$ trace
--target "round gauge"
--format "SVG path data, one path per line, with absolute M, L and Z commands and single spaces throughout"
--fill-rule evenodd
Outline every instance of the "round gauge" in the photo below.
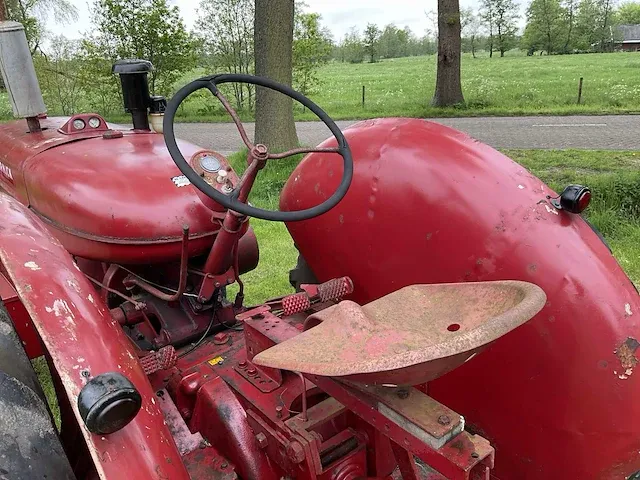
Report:
M 215 157 L 208 155 L 206 155 L 200 158 L 200 165 L 202 169 L 208 172 L 216 172 L 221 169 L 221 164 L 220 160 Z
M 88 121 L 89 126 L 94 129 L 100 127 L 100 125 L 101 123 L 99 118 L 95 117 L 91 117 Z
M 74 129 L 79 130 L 81 130 L 85 128 L 85 122 L 81 119 L 77 119 L 73 121 L 73 125 Z

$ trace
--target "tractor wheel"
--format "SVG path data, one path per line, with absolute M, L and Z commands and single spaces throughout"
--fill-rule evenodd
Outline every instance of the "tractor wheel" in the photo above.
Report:
M 73 480 L 75 477 L 56 432 L 44 395 L 31 364 L 16 333 L 12 322 L 4 305 L 0 299 L 0 480 Z
M 300 291 L 300 285 L 305 284 L 313 284 L 317 283 L 317 279 L 311 269 L 302 255 L 303 254 L 298 254 L 298 257 L 296 267 L 289 272 L 289 276 L 290 284 L 297 290 L 295 291 Z

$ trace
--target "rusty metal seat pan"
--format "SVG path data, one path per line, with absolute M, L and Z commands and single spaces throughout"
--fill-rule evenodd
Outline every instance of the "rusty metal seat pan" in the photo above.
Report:
M 305 332 L 260 353 L 253 360 L 258 365 L 330 377 L 344 377 L 349 380 L 372 384 L 413 385 L 432 380 L 460 365 L 489 344 L 532 318 L 545 305 L 546 295 L 537 285 L 519 281 L 487 282 L 408 286 L 363 306 L 350 301 L 345 301 L 310 316 L 305 323 Z

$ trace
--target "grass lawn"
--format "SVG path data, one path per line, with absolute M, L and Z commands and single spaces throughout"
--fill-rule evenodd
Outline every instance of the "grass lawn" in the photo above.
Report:
M 587 216 L 602 233 L 612 248 L 618 260 L 634 282 L 640 284 L 640 176 L 640 152 L 585 151 L 581 150 L 551 151 L 539 150 L 505 150 L 504 153 L 525 166 L 556 190 L 560 190 L 569 183 L 581 183 L 591 187 L 594 195 Z M 288 272 L 295 264 L 297 253 L 284 224 L 253 219 L 251 222 L 260 243 L 260 262 L 257 269 L 242 276 L 246 286 L 246 301 L 247 305 L 262 302 L 267 298 L 291 291 L 288 281 Z M 251 199 L 252 203 L 265 208 L 277 208 L 279 192 L 298 160 L 294 158 L 269 164 L 258 177 Z M 50 396 L 52 409 L 57 412 L 46 364 L 43 360 L 36 360 L 35 365 L 46 392 Z M 242 170 L 246 158 L 245 154 L 236 154 L 230 159 L 237 169 Z M 235 293 L 233 287 L 229 293 L 231 299 Z
M 597 54 L 540 56 L 509 55 L 502 58 L 483 56 L 475 59 L 464 53 L 462 61 L 462 79 L 464 96 L 467 104 L 464 108 L 438 109 L 429 106 L 435 85 L 436 56 L 429 56 L 383 60 L 377 63 L 352 64 L 333 62 L 323 66 L 318 74 L 323 83 L 310 97 L 336 119 L 370 118 L 384 116 L 409 116 L 418 117 L 547 114 L 591 114 L 640 112 L 640 53 Z M 228 120 L 221 114 L 203 114 L 203 106 L 215 104 L 204 95 L 187 103 L 182 113 L 184 121 L 213 121 Z M 180 86 L 206 72 L 199 70 L 185 75 L 175 86 Z M 578 84 L 580 77 L 584 77 L 582 104 L 577 105 Z M 308 112 L 303 113 L 299 108 L 295 116 L 302 120 L 315 118 Z M 362 86 L 366 86 L 365 107 L 361 106 Z
M 507 56 L 490 58 L 485 54 L 474 59 L 469 53 L 462 56 L 462 80 L 466 106 L 458 108 L 436 109 L 429 105 L 435 86 L 436 56 L 426 56 L 384 60 L 376 63 L 353 64 L 333 62 L 322 67 L 318 73 L 322 83 L 310 97 L 336 119 L 347 119 L 398 116 L 428 117 L 449 116 L 628 113 L 640 111 L 640 53 L 632 52 L 625 53 L 539 56 L 526 56 L 508 51 Z M 189 98 L 179 113 L 181 121 L 229 121 L 216 100 L 206 91 Z M 195 78 L 214 72 L 197 69 L 186 73 L 173 85 L 176 90 Z M 6 94 L 0 91 L 0 119 L 10 119 L 11 113 Z M 129 122 L 130 118 L 120 111 L 108 119 L 115 122 Z M 581 105 L 577 105 L 579 77 L 584 77 L 583 99 Z M 297 108 L 296 117 L 301 120 L 315 119 L 314 115 Z M 78 101 L 79 109 L 88 109 L 86 99 Z M 362 106 L 362 85 L 366 90 L 365 107 Z M 251 114 L 247 112 L 240 115 L 246 120 L 251 119 Z M 50 114 L 60 114 L 52 110 Z

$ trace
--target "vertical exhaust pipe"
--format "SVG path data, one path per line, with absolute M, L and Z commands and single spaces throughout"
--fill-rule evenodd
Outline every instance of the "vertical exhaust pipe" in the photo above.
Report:
M 26 118 L 30 132 L 37 132 L 41 130 L 38 115 L 45 113 L 46 109 L 27 42 L 24 27 L 18 22 L 4 20 L 6 13 L 4 1 L 0 0 L 0 51 L 0 69 L 13 111 L 14 116 L 18 118 Z

